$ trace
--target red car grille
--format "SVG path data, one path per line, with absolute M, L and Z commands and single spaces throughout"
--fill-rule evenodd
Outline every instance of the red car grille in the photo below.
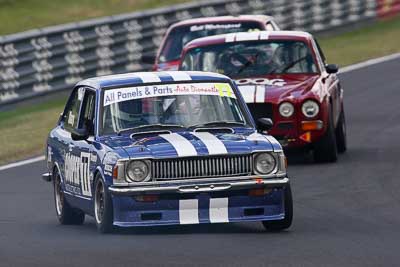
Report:
M 268 103 L 249 103 L 247 104 L 253 117 L 255 121 L 260 118 L 269 118 L 273 119 L 273 108 L 272 104 Z

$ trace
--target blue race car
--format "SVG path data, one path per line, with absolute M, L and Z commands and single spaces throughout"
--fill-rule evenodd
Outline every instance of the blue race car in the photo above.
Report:
M 252 117 L 235 84 L 227 76 L 203 72 L 156 72 L 150 73 L 132 73 L 99 77 L 83 80 L 76 85 L 56 126 L 50 133 L 47 142 L 47 163 L 48 173 L 43 174 L 43 179 L 53 183 L 56 211 L 60 224 L 82 224 L 86 214 L 94 216 L 98 230 L 103 233 L 110 232 L 116 227 L 235 222 L 246 221 L 261 221 L 267 229 L 280 230 L 288 228 L 292 221 L 292 200 L 290 184 L 286 172 L 286 160 L 280 144 L 272 136 L 261 134 L 273 126 L 269 118 L 259 118 L 257 131 Z

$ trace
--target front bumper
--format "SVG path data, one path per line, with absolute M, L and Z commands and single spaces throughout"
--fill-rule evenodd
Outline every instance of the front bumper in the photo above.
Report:
M 146 194 L 172 194 L 212 192 L 246 189 L 261 187 L 282 187 L 289 183 L 289 179 L 285 175 L 281 177 L 261 176 L 256 176 L 233 177 L 223 178 L 210 178 L 186 180 L 181 181 L 177 180 L 165 182 L 155 182 L 135 184 L 129 184 L 113 185 L 108 188 L 110 193 L 117 196 L 130 196 Z
M 289 179 L 285 176 L 269 178 L 257 176 L 199 179 L 164 182 L 148 185 L 132 186 L 125 185 L 119 186 L 113 185 L 108 188 L 112 195 L 114 210 L 114 224 L 121 227 L 189 224 L 218 223 L 252 221 L 280 220 L 285 217 L 284 194 L 285 187 L 289 185 Z M 155 199 L 148 201 L 143 201 L 141 197 L 148 194 L 157 195 Z M 263 193 L 254 195 L 254 192 Z

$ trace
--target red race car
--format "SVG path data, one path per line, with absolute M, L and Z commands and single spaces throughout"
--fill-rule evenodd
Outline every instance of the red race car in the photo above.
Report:
M 269 133 L 277 138 L 285 148 L 304 148 L 313 150 L 314 159 L 319 162 L 333 162 L 337 160 L 337 154 L 346 151 L 346 131 L 345 116 L 343 106 L 343 90 L 337 76 L 338 66 L 334 64 L 327 64 L 322 51 L 315 38 L 310 33 L 291 31 L 263 31 L 259 32 L 246 32 L 226 34 L 201 38 L 192 41 L 183 48 L 180 69 L 186 70 L 210 71 L 224 74 L 236 80 L 243 97 L 256 120 L 263 117 L 271 117 L 275 123 Z
M 220 34 L 238 32 L 252 31 L 269 30 L 267 31 L 279 30 L 278 26 L 274 21 L 272 17 L 263 15 L 243 15 L 239 16 L 226 16 L 191 19 L 176 23 L 170 26 L 165 35 L 155 58 L 155 64 L 153 66 L 153 70 L 177 70 L 179 65 L 179 59 L 184 45 L 189 42 L 197 38 Z M 145 62 L 154 62 L 154 57 L 145 58 Z

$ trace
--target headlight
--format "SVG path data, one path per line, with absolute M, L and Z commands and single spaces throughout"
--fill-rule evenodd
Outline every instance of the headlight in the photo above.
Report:
M 280 115 L 287 118 L 288 117 L 292 116 L 294 112 L 294 107 L 291 103 L 287 102 L 283 102 L 279 107 L 279 111 Z
M 307 118 L 311 118 L 316 116 L 319 112 L 319 106 L 315 101 L 311 100 L 308 100 L 304 102 L 302 106 L 302 112 Z
M 141 182 L 147 179 L 149 176 L 150 175 L 149 168 L 148 164 L 147 164 L 143 161 L 131 161 L 128 166 L 127 169 L 127 174 L 129 179 L 135 182 Z
M 261 153 L 257 155 L 256 154 L 254 165 L 255 163 L 255 169 L 257 173 L 262 174 L 268 174 L 275 170 L 276 164 L 276 160 L 274 156 L 273 156 L 269 153 Z

